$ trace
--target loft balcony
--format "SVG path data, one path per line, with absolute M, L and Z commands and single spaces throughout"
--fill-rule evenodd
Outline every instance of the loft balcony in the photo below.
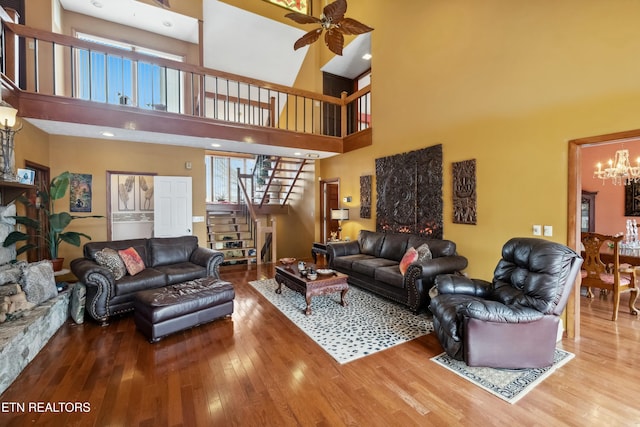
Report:
M 2 20 L 2 57 L 1 70 L 2 98 L 19 110 L 19 116 L 44 130 L 63 129 L 67 125 L 82 126 L 91 125 L 137 133 L 130 140 L 155 142 L 161 134 L 164 142 L 176 135 L 175 144 L 210 148 L 212 139 L 234 141 L 238 152 L 256 153 L 276 153 L 280 147 L 321 153 L 320 157 L 343 153 L 371 145 L 371 94 L 368 86 L 349 96 L 334 97 L 249 78 L 182 62 L 161 58 L 16 24 L 0 9 Z

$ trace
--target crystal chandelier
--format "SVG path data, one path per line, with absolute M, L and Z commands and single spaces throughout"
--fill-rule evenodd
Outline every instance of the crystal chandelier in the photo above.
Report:
M 638 165 L 634 167 L 630 165 L 629 156 L 629 151 L 626 149 L 616 151 L 614 160 L 608 160 L 608 167 L 602 169 L 601 163 L 597 163 L 597 169 L 594 173 L 594 177 L 602 179 L 604 184 L 605 180 L 610 179 L 614 185 L 627 184 L 640 181 L 640 157 L 637 161 Z

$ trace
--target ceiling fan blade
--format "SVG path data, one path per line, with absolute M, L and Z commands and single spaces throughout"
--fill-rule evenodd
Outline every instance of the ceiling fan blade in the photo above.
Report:
M 340 30 L 343 34 L 352 35 L 362 34 L 368 32 L 373 31 L 373 28 L 361 23 L 354 19 L 349 18 L 345 18 L 337 24 Z
M 344 43 L 344 37 L 342 33 L 337 29 L 332 29 L 327 30 L 325 37 L 325 42 L 330 51 L 338 55 L 342 56 L 342 54 Z
M 321 23 L 321 20 L 315 17 L 308 15 L 296 12 L 293 12 L 286 14 L 285 17 L 291 19 L 296 22 L 301 24 L 320 23 Z
M 343 19 L 347 9 L 347 5 L 346 0 L 337 0 L 331 3 L 324 7 L 323 11 L 323 15 L 328 19 L 330 19 L 333 23 L 337 23 Z
M 322 28 L 318 28 L 307 33 L 297 40 L 294 44 L 294 51 L 304 46 L 311 44 L 316 41 L 317 41 L 321 34 L 323 30 Z

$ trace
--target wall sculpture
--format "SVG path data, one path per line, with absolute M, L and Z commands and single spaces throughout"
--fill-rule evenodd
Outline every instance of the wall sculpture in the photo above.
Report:
M 416 234 L 442 240 L 443 232 L 442 168 L 442 145 L 436 145 L 423 149 L 382 158 L 376 160 L 377 203 L 376 210 L 376 231 L 402 232 Z
M 453 222 L 464 224 L 476 224 L 477 216 L 476 193 L 476 161 L 473 159 L 453 163 Z
M 372 182 L 372 175 L 360 176 L 360 218 L 371 218 Z

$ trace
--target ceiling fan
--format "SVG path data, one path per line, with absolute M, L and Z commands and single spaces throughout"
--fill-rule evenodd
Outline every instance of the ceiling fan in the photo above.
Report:
M 357 35 L 372 31 L 372 28 L 353 19 L 344 17 L 347 9 L 347 4 L 346 0 L 337 0 L 324 7 L 323 12 L 319 18 L 296 12 L 289 13 L 285 16 L 300 24 L 320 24 L 320 28 L 315 29 L 307 33 L 295 42 L 294 46 L 294 50 L 313 43 L 318 40 L 323 31 L 326 30 L 325 37 L 325 43 L 332 52 L 341 56 L 344 44 L 344 35 Z

